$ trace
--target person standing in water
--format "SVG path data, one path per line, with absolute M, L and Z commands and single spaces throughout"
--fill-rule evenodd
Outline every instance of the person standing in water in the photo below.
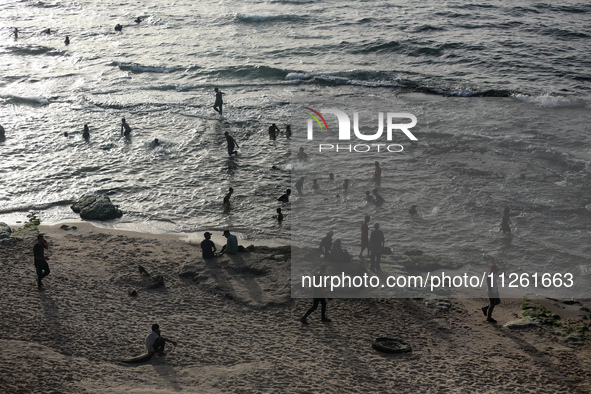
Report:
M 290 139 L 292 135 L 291 127 L 290 125 L 286 125 L 286 129 L 285 134 L 287 139 Z
M 276 138 L 279 134 L 280 133 L 280 129 L 277 127 L 275 123 L 274 123 L 268 128 L 269 138 L 271 140 L 276 140 Z
M 225 196 L 223 200 L 223 205 L 225 206 L 229 206 L 230 204 L 230 199 L 233 193 L 233 189 L 234 188 L 230 187 L 228 192 Z
M 84 127 L 83 131 L 83 135 L 82 136 L 84 140 L 88 142 L 89 140 L 90 135 L 89 132 L 89 128 L 87 124 L 85 124 Z
M 370 251 L 369 244 L 369 229 L 368 224 L 370 220 L 370 216 L 366 215 L 364 221 L 361 226 L 361 250 L 359 256 L 361 259 L 363 251 L 366 249 L 368 250 L 368 258 L 369 256 Z
M 121 131 L 122 134 L 127 137 L 128 136 L 129 136 L 131 132 L 131 128 L 127 123 L 125 118 L 122 118 Z
M 228 154 L 231 156 L 234 154 L 238 155 L 238 152 L 234 150 L 234 147 L 239 148 L 239 147 L 235 139 L 226 131 L 224 133 L 227 143 Z
M 510 209 L 507 205 L 507 207 L 505 207 L 504 212 L 502 217 L 502 221 L 500 226 L 500 230 L 504 233 L 511 233 L 511 229 L 510 224 L 512 223 L 510 217 Z
M 381 186 L 381 173 L 382 171 L 378 161 L 377 161 L 374 163 L 375 167 L 373 178 L 374 183 L 379 187 Z
M 220 114 L 220 116 L 223 116 L 222 110 L 223 104 L 223 100 L 222 96 L 224 93 L 218 90 L 217 86 L 214 90 L 216 94 L 215 102 L 213 108 L 214 110 Z
M 66 36 L 65 41 L 64 39 L 64 43 L 66 46 L 70 44 L 70 41 L 69 36 Z
M 375 271 L 381 271 L 380 263 L 381 261 L 381 256 L 385 243 L 384 233 L 380 229 L 379 223 L 376 223 L 372 232 L 369 240 L 370 260 L 370 267 Z

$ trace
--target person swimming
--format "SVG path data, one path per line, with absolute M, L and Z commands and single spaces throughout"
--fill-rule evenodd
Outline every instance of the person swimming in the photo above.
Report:
M 66 36 L 64 42 L 64 43 L 66 46 L 70 44 L 70 40 L 69 36 Z
M 160 146 L 160 142 L 158 138 L 155 138 L 153 141 L 154 148 L 155 147 Z
M 142 22 L 142 19 L 139 17 L 138 17 L 133 21 L 137 24 L 138 24 Z
M 121 32 L 123 27 L 121 24 L 117 24 L 114 29 L 116 31 Z
M 377 189 L 373 189 L 374 203 L 377 207 L 378 206 L 382 205 L 385 201 L 381 195 L 379 194 Z
M 305 147 L 300 147 L 297 156 L 296 155 L 297 160 L 301 161 L 305 161 L 308 160 L 308 155 L 305 153 L 304 148 Z

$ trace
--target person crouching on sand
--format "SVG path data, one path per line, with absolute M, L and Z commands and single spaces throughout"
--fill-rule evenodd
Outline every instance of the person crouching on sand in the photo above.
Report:
M 171 342 L 176 348 L 177 343 L 161 336 L 161 332 L 158 324 L 153 324 L 151 330 L 146 337 L 145 341 L 145 345 L 149 354 L 156 354 L 163 357 L 164 353 L 165 342 Z

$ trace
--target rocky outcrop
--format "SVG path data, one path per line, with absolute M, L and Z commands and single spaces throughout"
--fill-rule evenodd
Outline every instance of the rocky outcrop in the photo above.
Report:
M 11 228 L 6 224 L 2 222 L 0 222 L 0 244 L 3 245 L 10 245 L 17 241 L 16 240 L 15 238 L 11 236 Z
M 91 220 L 109 220 L 121 217 L 123 213 L 115 206 L 107 196 L 100 194 L 87 194 L 80 198 L 77 203 L 73 204 L 71 208 L 74 212 L 79 213 L 82 219 Z

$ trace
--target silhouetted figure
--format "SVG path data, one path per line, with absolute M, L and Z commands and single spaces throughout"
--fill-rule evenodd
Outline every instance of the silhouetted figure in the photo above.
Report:
M 139 17 L 138 17 L 133 21 L 137 24 L 138 24 L 142 22 L 142 19 Z
M 84 140 L 88 142 L 90 137 L 89 130 L 89 128 L 87 124 L 85 124 L 84 127 L 83 131 L 83 135 L 82 136 Z
M 326 235 L 321 241 L 319 245 L 319 251 L 320 255 L 325 255 L 323 256 L 327 257 L 330 255 L 332 249 L 332 245 L 333 241 L 332 242 L 333 231 L 329 231 Z
M 70 41 L 69 36 L 66 36 L 64 42 L 64 43 L 66 46 L 70 44 Z
M 270 140 L 276 140 L 277 135 L 279 135 L 280 131 L 280 130 L 276 125 L 274 122 L 268 129 L 269 137 Z
M 379 194 L 377 189 L 373 189 L 372 194 L 373 192 L 374 200 L 374 204 L 377 206 L 381 206 L 384 202 L 385 201 L 381 195 Z
M 321 188 L 320 187 L 317 181 L 318 181 L 317 179 L 313 179 L 312 189 L 315 191 L 317 191 Z
M 371 195 L 369 191 L 366 191 L 366 197 L 365 195 L 366 202 L 374 204 L 372 203 L 374 203 L 374 199 L 372 195 Z
M 349 179 L 345 179 L 343 183 L 343 188 L 345 192 L 347 192 L 350 185 L 350 181 Z
M 223 205 L 228 206 L 230 205 L 230 199 L 233 193 L 233 189 L 234 188 L 230 187 L 228 192 L 224 197 L 223 201 Z
M 18 32 L 19 34 L 18 28 L 15 27 L 13 30 L 14 39 L 16 39 L 14 40 L 18 39 Z
M 409 214 L 413 215 L 417 215 L 418 213 L 416 209 L 417 207 L 417 205 L 412 205 L 410 209 L 409 210 Z
M 361 250 L 359 255 L 360 259 L 364 250 L 367 249 L 368 258 L 370 253 L 369 242 L 369 229 L 368 224 L 370 220 L 370 216 L 366 214 L 364 222 L 362 222 L 361 229 Z
M 66 138 L 70 136 L 69 135 L 68 132 L 64 132 L 63 134 L 65 138 L 66 136 Z
M 291 189 L 287 189 L 285 193 L 286 194 L 281 195 L 277 200 L 281 202 L 289 202 L 289 198 L 291 194 Z
M 215 257 L 216 247 L 212 240 L 211 242 L 211 237 L 212 233 L 206 232 L 204 234 L 204 238 L 205 238 L 201 243 L 200 245 L 202 250 L 202 255 L 203 259 L 210 259 Z
M 504 233 L 511 233 L 511 229 L 510 224 L 512 223 L 510 217 L 510 208 L 505 206 L 500 227 L 500 230 Z
M 160 146 L 160 142 L 158 138 L 155 138 L 152 143 L 153 143 L 154 148 L 155 147 Z
M 279 223 L 283 223 L 282 222 L 284 218 L 284 214 L 283 216 L 281 208 L 277 208 L 276 213 L 277 211 L 277 215 L 276 217 Z
M 301 176 L 295 184 L 296 189 L 297 191 L 300 196 L 303 195 L 303 186 L 305 178 Z
M 489 303 L 488 306 L 482 307 L 483 314 L 487 317 L 487 321 L 492 323 L 496 323 L 496 320 L 492 318 L 492 314 L 495 306 L 501 303 L 498 288 L 498 275 L 499 269 L 496 264 L 492 264 L 491 267 L 490 272 L 492 275 L 487 276 L 487 295 L 489 299 Z
M 0 124 L 0 140 L 5 140 L 5 130 Z
M 51 32 L 50 28 L 48 28 L 44 30 L 41 32 L 44 34 L 50 35 L 51 33 Z
M 291 127 L 290 125 L 286 125 L 286 129 L 285 134 L 287 139 L 290 139 L 292 135 Z
M 379 187 L 381 186 L 381 173 L 382 171 L 378 161 L 377 160 L 374 164 L 375 168 L 373 178 L 374 183 Z
M 217 87 L 214 90 L 216 94 L 215 102 L 213 108 L 214 110 L 220 114 L 220 116 L 223 116 L 223 100 L 222 95 L 226 94 L 220 91 L 219 91 Z
M 123 27 L 121 24 L 117 24 L 114 29 L 116 31 L 121 32 Z
M 337 239 L 333 244 L 331 249 L 330 256 L 331 261 L 338 263 L 345 263 L 351 261 L 351 257 L 348 252 L 344 249 L 342 247 L 341 243 L 341 239 Z
M 297 156 L 296 155 L 297 160 L 302 161 L 306 161 L 308 160 L 308 156 L 304 151 L 304 147 L 300 147 Z
M 33 249 L 34 259 L 34 264 L 36 269 L 38 289 L 40 290 L 44 290 L 44 287 L 42 281 L 43 278 L 50 274 L 50 270 L 47 261 L 48 258 L 44 256 L 44 250 L 48 248 L 48 244 L 43 235 L 39 234 L 36 239 L 38 240 Z
M 145 345 L 148 352 L 150 355 L 156 354 L 160 356 L 164 355 L 165 342 L 171 342 L 176 348 L 177 343 L 161 336 L 161 332 L 158 324 L 153 324 L 152 329 L 147 335 L 145 339 Z
M 126 119 L 124 118 L 122 118 L 121 129 L 121 133 L 125 136 L 129 136 L 131 132 L 131 128 L 126 121 Z
M 370 267 L 375 271 L 380 271 L 381 269 L 380 265 L 381 255 L 385 244 L 384 233 L 379 229 L 379 225 L 380 224 L 376 223 L 372 232 L 369 240 L 370 260 Z
M 325 293 L 323 288 L 318 287 L 314 287 L 313 294 L 314 299 L 312 307 L 302 316 L 300 320 L 302 324 L 309 324 L 307 320 L 308 316 L 317 309 L 318 305 L 321 304 L 321 318 L 322 322 L 332 322 L 326 315 L 326 306 L 327 306 Z M 322 264 L 317 275 L 324 276 L 326 272 L 326 266 Z
M 234 147 L 239 148 L 239 147 L 235 139 L 226 131 L 224 134 L 225 137 L 227 142 L 227 147 L 228 153 L 230 156 L 234 154 L 238 155 L 238 152 L 234 150 Z
M 329 182 L 330 184 L 334 183 L 335 180 L 334 173 L 329 173 Z

